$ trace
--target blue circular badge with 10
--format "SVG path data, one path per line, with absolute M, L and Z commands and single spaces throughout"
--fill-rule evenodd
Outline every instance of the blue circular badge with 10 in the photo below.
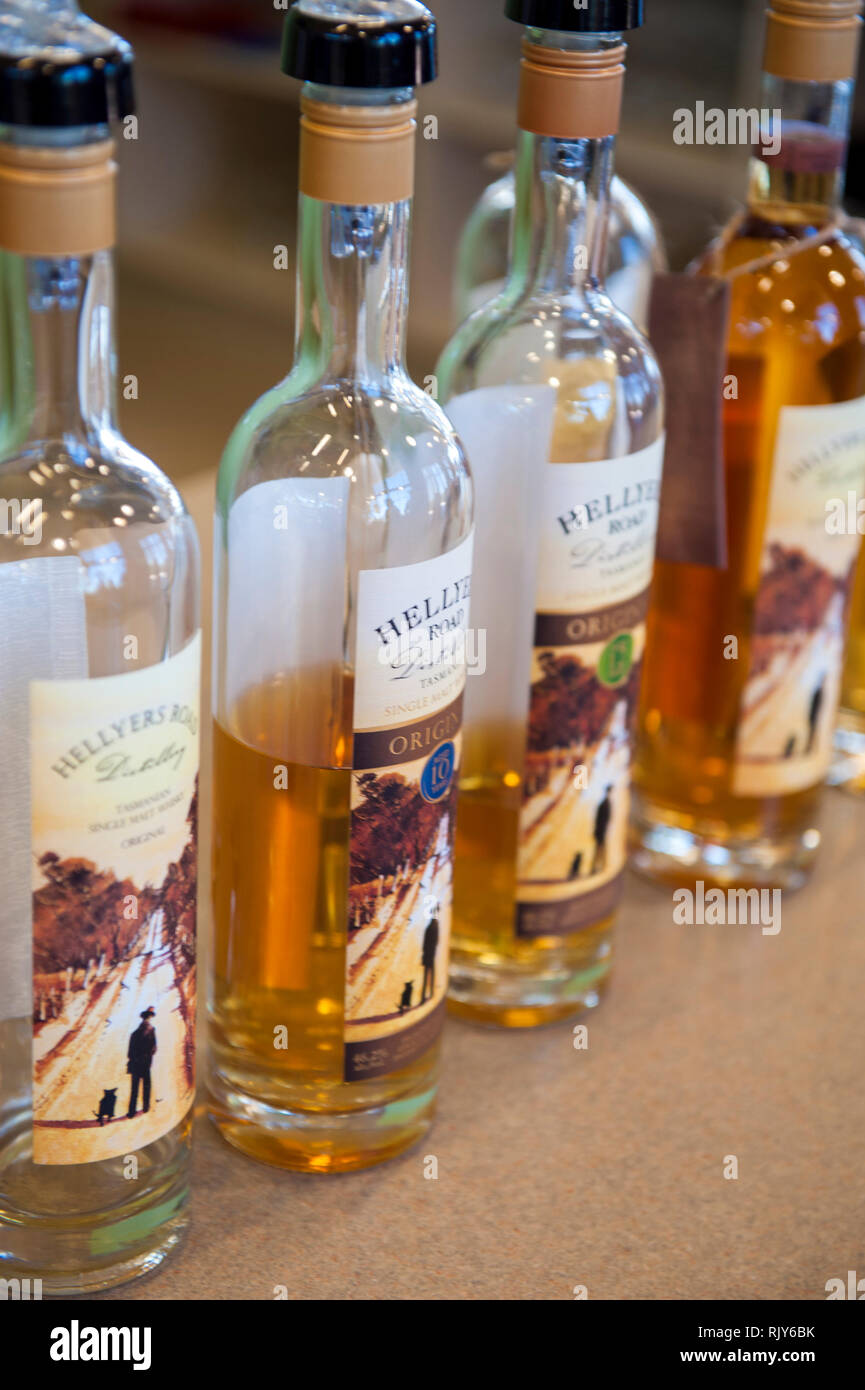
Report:
M 453 777 L 456 760 L 456 751 L 454 742 L 449 741 L 440 745 L 430 757 L 423 770 L 420 785 L 421 794 L 426 801 L 434 803 L 440 801 L 449 791 Z

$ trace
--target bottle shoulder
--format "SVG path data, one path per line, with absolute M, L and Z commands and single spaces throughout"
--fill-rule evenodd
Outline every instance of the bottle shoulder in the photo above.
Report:
M 29 442 L 0 461 L 0 555 L 5 562 L 57 555 L 76 556 L 84 566 L 104 573 L 109 558 L 115 558 L 112 586 L 121 590 L 132 571 L 150 570 L 153 581 L 168 582 L 178 566 L 198 572 L 199 555 L 196 531 L 178 489 L 154 463 L 114 432 L 104 431 L 97 440 L 67 439 Z M 159 543 L 144 543 L 144 536 L 159 537 Z
M 294 374 L 262 397 L 236 426 L 221 461 L 219 484 L 219 502 L 226 510 L 237 496 L 257 483 L 295 478 L 314 479 L 343 478 L 367 491 L 372 506 L 398 479 L 402 488 L 415 485 L 429 492 L 469 485 L 468 468 L 462 446 L 446 415 L 435 399 L 405 376 L 394 376 L 378 382 L 335 381 L 301 385 Z
M 68 438 L 28 441 L 7 452 L 0 462 L 0 488 L 7 493 L 15 483 L 21 491 L 29 479 L 30 491 L 44 498 L 54 495 L 62 499 L 73 493 L 80 493 L 82 505 L 110 511 L 117 502 L 135 506 L 136 515 L 152 512 L 162 520 L 186 515 L 185 503 L 177 487 L 153 461 L 134 447 L 117 432 L 106 430 L 91 438 Z
M 865 327 L 865 254 L 855 238 L 840 226 L 802 239 L 759 234 L 763 230 L 744 221 L 728 236 L 713 244 L 691 268 L 698 274 L 725 276 L 731 284 L 733 335 L 754 344 L 776 335 L 822 344 L 827 352 L 862 332 Z
M 438 369 L 441 398 L 446 402 L 459 395 L 488 386 L 549 384 L 556 387 L 560 396 L 569 384 L 582 395 L 585 383 L 601 378 L 610 383 L 620 381 L 631 392 L 651 398 L 662 392 L 660 368 L 650 343 L 628 316 L 616 307 L 605 292 L 598 291 L 568 299 L 549 296 L 513 296 L 507 289 L 469 318 L 459 329 L 442 356 Z

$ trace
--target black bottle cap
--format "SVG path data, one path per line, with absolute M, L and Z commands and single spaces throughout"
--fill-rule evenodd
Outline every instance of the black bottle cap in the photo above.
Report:
M 505 0 L 505 16 L 523 25 L 542 29 L 567 32 L 614 33 L 639 28 L 644 22 L 644 0 L 587 0 L 578 7 L 574 0 Z
M 79 12 L 74 2 L 53 13 L 40 6 L 24 4 L 22 0 L 7 0 L 0 21 L 0 124 L 18 127 L 63 128 L 107 125 L 134 112 L 133 55 L 129 44 Z
M 295 0 L 286 18 L 281 69 L 290 76 L 319 85 L 351 88 L 380 89 L 416 87 L 434 80 L 437 74 L 437 22 L 428 8 L 416 0 Z

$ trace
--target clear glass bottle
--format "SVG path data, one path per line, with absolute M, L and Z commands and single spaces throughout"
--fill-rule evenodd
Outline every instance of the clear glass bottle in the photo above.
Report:
M 217 513 L 214 866 L 215 947 L 211 1002 L 210 1113 L 228 1141 L 257 1158 L 291 1168 L 323 1172 L 365 1167 L 399 1152 L 426 1132 L 433 1112 L 446 982 L 455 781 L 471 556 L 472 486 L 461 447 L 438 405 L 408 378 L 404 357 L 415 133 L 413 85 L 435 75 L 435 21 L 415 0 L 302 2 L 288 16 L 284 69 L 303 80 L 296 357 L 292 373 L 250 409 L 229 441 L 220 471 Z
M 516 201 L 516 179 L 510 154 L 492 156 L 496 169 L 506 162 L 506 171 L 487 187 L 469 217 L 459 242 L 455 283 L 455 299 L 458 323 L 502 291 L 508 272 L 510 238 Z M 648 324 L 652 276 L 668 269 L 660 228 L 635 189 L 615 174 L 610 187 L 607 246 L 606 289 L 612 300 L 645 332 Z
M 108 121 L 132 109 L 129 46 L 66 6 L 41 6 L 0 18 L 0 233 L 5 341 L 11 343 L 0 479 L 0 676 L 4 769 L 0 802 L 0 1277 L 21 1281 L 21 1295 L 81 1293 L 106 1288 L 154 1269 L 177 1243 L 185 1221 L 193 1090 L 195 1002 L 195 817 L 197 806 L 199 646 L 199 561 L 194 528 L 170 480 L 120 436 L 116 422 L 113 275 L 114 166 Z
M 513 257 L 504 291 L 460 328 L 438 366 L 440 392 L 466 446 L 479 500 L 472 624 L 486 635 L 486 670 L 468 680 L 457 840 L 450 1004 L 459 1015 L 508 1026 L 532 1026 L 596 1004 L 610 972 L 613 917 L 623 879 L 634 703 L 639 686 L 647 593 L 652 571 L 663 448 L 663 385 L 650 346 L 603 289 L 608 198 L 624 71 L 621 33 L 592 33 L 599 14 L 617 16 L 624 28 L 640 24 L 641 5 L 612 3 L 579 10 L 552 1 L 512 0 L 507 15 L 532 22 L 551 14 L 559 28 L 530 28 L 524 45 Z
M 782 112 L 779 149 L 767 143 L 753 153 L 747 211 L 735 219 L 695 268 L 700 273 L 727 277 L 732 290 L 726 378 L 737 386 L 723 401 L 728 557 L 727 569 L 659 563 L 653 594 L 635 797 L 635 864 L 654 877 L 680 884 L 692 879 L 724 885 L 797 887 L 810 873 L 819 844 L 818 804 L 829 762 L 839 698 L 845 631 L 859 542 L 855 527 L 833 527 L 830 507 L 861 488 L 865 472 L 865 354 L 861 313 L 865 260 L 839 219 L 860 24 L 855 0 L 803 7 L 795 0 L 778 0 L 769 12 L 762 106 Z

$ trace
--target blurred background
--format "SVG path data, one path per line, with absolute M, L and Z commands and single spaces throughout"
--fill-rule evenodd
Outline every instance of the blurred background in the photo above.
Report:
M 295 272 L 274 270 L 274 247 L 285 244 L 294 253 L 299 85 L 279 72 L 279 45 L 285 6 L 278 0 L 87 0 L 81 7 L 131 41 L 137 52 L 139 139 L 121 142 L 119 333 L 121 374 L 139 378 L 139 400 L 122 403 L 124 433 L 176 480 L 217 465 L 226 437 L 244 410 L 291 367 Z M 661 223 L 672 268 L 682 268 L 742 197 L 748 153 L 743 148 L 675 146 L 672 137 L 674 110 L 704 101 L 707 107 L 758 106 L 765 0 L 647 0 L 647 27 L 631 36 L 624 118 L 616 169 L 639 190 Z M 487 157 L 513 148 L 520 30 L 503 18 L 503 0 L 429 0 L 440 24 L 440 79 L 422 93 L 421 113 L 438 117 L 438 141 L 419 140 L 409 357 L 416 378 L 430 374 L 455 322 L 453 283 L 458 237 L 484 187 L 496 177 Z M 865 211 L 865 82 L 860 80 L 848 178 L 847 208 L 858 215 Z

